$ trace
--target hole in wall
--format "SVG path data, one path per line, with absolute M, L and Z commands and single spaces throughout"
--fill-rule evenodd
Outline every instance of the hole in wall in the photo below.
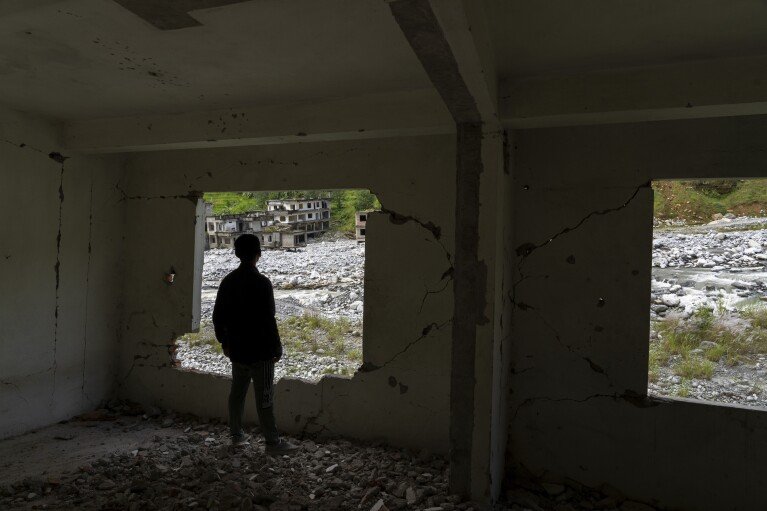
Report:
M 653 232 L 648 394 L 657 396 L 680 397 L 726 403 L 760 406 L 767 406 L 767 179 L 736 180 L 722 179 L 691 181 L 654 181 L 654 227 Z
M 368 214 L 381 207 L 377 199 L 369 190 L 295 190 L 275 192 L 222 192 L 205 194 L 206 209 L 204 238 L 197 241 L 205 246 L 201 291 L 201 315 L 199 331 L 185 334 L 178 339 L 174 362 L 178 368 L 230 376 L 231 366 L 215 336 L 211 318 L 220 281 L 240 264 L 234 253 L 234 239 L 245 233 L 255 234 L 262 243 L 262 255 L 257 265 L 259 271 L 270 279 L 274 288 L 276 318 L 284 350 L 283 359 L 275 366 L 275 378 L 289 377 L 316 380 L 327 374 L 350 376 L 362 365 L 365 247 Z

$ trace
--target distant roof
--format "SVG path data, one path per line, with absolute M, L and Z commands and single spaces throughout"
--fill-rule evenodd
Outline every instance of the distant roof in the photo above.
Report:
M 329 200 L 328 198 L 297 198 L 293 199 L 278 199 L 268 200 L 267 203 L 293 202 L 307 202 Z
M 217 215 L 208 216 L 205 218 L 226 219 L 237 219 L 246 217 L 263 216 L 268 216 L 268 212 L 261 210 L 256 210 L 252 211 L 249 211 L 238 213 L 223 214 Z

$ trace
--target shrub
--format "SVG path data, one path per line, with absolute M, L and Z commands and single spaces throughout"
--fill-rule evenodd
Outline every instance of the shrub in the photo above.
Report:
M 714 368 L 714 364 L 709 360 L 695 356 L 691 356 L 683 359 L 674 369 L 675 374 L 684 378 L 699 379 L 709 379 L 713 376 Z

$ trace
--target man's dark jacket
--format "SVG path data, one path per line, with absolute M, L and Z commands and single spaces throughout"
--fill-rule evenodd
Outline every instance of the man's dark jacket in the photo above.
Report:
M 219 287 L 213 313 L 213 320 L 216 337 L 228 351 L 230 359 L 234 362 L 248 364 L 282 357 L 282 348 L 275 317 L 275 305 L 272 285 L 269 279 L 260 273 L 254 266 L 242 264 L 223 279 Z

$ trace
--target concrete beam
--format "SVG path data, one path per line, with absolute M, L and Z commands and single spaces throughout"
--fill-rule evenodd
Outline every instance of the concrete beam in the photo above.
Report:
M 288 105 L 274 105 L 177 114 L 88 120 L 71 122 L 65 125 L 63 138 L 66 149 L 73 153 L 108 153 L 241 146 L 390 137 L 398 136 L 453 133 L 455 129 L 449 113 L 435 91 L 431 89 L 415 90 L 300 103 Z
M 404 34 L 445 103 L 456 123 L 483 123 L 493 129 L 500 129 L 497 112 L 497 82 L 491 45 L 482 3 L 464 0 L 395 0 L 390 2 L 390 8 Z
M 588 73 L 577 75 L 530 78 L 503 83 L 499 95 L 499 109 L 503 125 L 510 128 L 533 128 L 732 116 L 766 114 L 767 110 L 767 56 L 689 62 L 679 64 Z
M 248 0 L 178 0 L 162 2 L 143 0 L 113 0 L 118 4 L 140 17 L 160 30 L 172 30 L 203 25 L 199 21 L 189 14 L 190 11 L 223 6 L 243 2 Z
M 480 216 L 496 211 L 497 178 L 502 167 L 501 146 L 500 125 L 495 104 L 495 76 L 481 3 L 461 0 L 397 0 L 389 3 L 392 13 L 454 119 L 457 127 L 456 160 L 455 246 L 452 259 L 454 301 L 452 326 L 450 392 L 450 486 L 452 492 L 471 496 L 477 500 L 490 503 L 498 496 L 501 480 L 492 473 L 492 427 L 492 397 L 498 390 L 495 381 L 486 376 L 493 373 L 494 310 L 495 284 L 492 270 L 495 253 L 496 227 L 495 222 L 481 223 Z
M 485 130 L 496 130 L 500 128 L 498 112 L 498 80 L 495 64 L 495 58 L 488 24 L 484 9 L 484 2 L 473 0 L 431 0 L 431 7 L 441 27 L 445 38 L 457 63 L 462 78 L 474 100 L 482 122 L 485 126 Z

